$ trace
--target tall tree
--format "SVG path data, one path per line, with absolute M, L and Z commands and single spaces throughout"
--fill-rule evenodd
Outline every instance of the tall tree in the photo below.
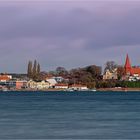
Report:
M 40 64 L 38 62 L 37 67 L 37 78 L 39 81 L 40 77 Z
M 37 73 L 39 76 L 40 72 L 40 64 L 38 62 L 37 69 Z
M 37 78 L 37 62 L 38 61 L 34 60 L 33 73 L 33 79 L 36 80 Z
M 27 76 L 30 78 L 32 78 L 32 61 L 29 61 L 28 63 Z

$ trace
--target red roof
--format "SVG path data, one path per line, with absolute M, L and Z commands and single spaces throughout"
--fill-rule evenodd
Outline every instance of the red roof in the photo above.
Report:
M 132 76 L 134 74 L 139 74 L 140 76 L 140 68 L 131 68 L 131 72 Z
M 11 79 L 6 75 L 0 75 L 0 81 L 7 81 Z
M 131 75 L 138 74 L 140 75 L 140 67 L 131 67 L 130 59 L 129 58 L 128 53 L 127 55 L 125 64 L 124 68 L 125 68 L 126 75 L 128 73 L 130 73 Z
M 68 86 L 68 84 L 55 84 L 55 86 Z

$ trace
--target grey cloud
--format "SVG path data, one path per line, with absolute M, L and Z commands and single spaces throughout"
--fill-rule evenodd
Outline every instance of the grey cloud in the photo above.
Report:
M 58 2 L 54 3 L 49 1 L 50 2 L 38 2 L 38 3 L 26 2 L 22 3 L 6 4 L 1 3 L 0 10 L 0 18 L 1 22 L 0 27 L 0 47 L 1 51 L 0 54 L 2 57 L 0 61 L 1 71 L 21 71 L 26 72 L 25 67 L 28 60 L 37 58 L 40 62 L 44 70 L 54 68 L 60 65 L 69 68 L 78 66 L 82 66 L 90 64 L 95 64 L 102 65 L 106 59 L 115 59 L 119 60 L 119 56 L 121 55 L 121 46 L 123 46 L 122 51 L 123 56 L 128 52 L 132 57 L 136 53 L 137 58 L 138 54 L 140 42 L 139 35 L 140 37 L 140 27 L 139 29 L 140 21 L 139 13 L 140 11 L 140 2 L 108 2 L 96 2 L 92 1 L 84 2 L 80 1 L 76 2 Z M 13 63 L 16 67 L 11 67 Z M 138 62 L 138 58 L 134 61 Z M 7 66 L 3 63 L 6 62 Z M 11 62 L 8 62 L 10 58 Z M 134 48 L 134 51 L 131 49 Z

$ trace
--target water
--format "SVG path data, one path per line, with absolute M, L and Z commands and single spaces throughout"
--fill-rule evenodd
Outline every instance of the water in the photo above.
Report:
M 0 139 L 140 139 L 140 92 L 0 92 Z

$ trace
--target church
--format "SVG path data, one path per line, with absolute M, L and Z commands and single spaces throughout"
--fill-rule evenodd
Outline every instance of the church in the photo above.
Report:
M 127 75 L 132 76 L 136 75 L 140 76 L 140 67 L 132 67 L 130 61 L 128 54 L 127 53 L 125 65 L 124 67 L 126 76 Z

